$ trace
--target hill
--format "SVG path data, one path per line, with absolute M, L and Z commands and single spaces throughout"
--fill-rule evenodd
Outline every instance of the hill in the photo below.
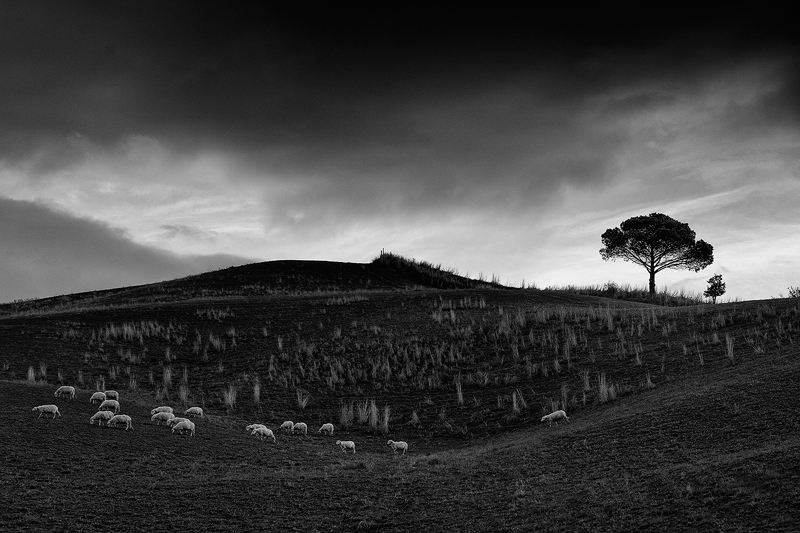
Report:
M 3 497 L 11 509 L 0 529 L 41 531 L 60 515 L 87 532 L 108 528 L 110 515 L 142 529 L 189 527 L 200 532 L 244 528 L 256 516 L 269 516 L 281 529 L 407 531 L 431 526 L 443 531 L 616 530 L 646 529 L 751 531 L 755 528 L 790 532 L 799 515 L 790 504 L 798 495 L 800 444 L 796 395 L 800 309 L 797 299 L 679 307 L 665 307 L 568 293 L 496 287 L 442 270 L 438 282 L 463 284 L 439 289 L 426 264 L 282 262 L 248 265 L 150 286 L 115 290 L 12 310 L 0 319 L 0 426 L 0 451 L 5 455 Z M 123 410 L 134 417 L 134 432 L 88 426 L 90 391 L 107 388 L 121 391 Z M 202 406 L 210 416 L 198 422 L 197 437 L 179 437 L 149 421 L 149 409 L 161 404 Z M 275 429 L 285 420 L 306 421 L 310 435 L 278 435 L 278 443 L 260 442 L 242 430 L 245 424 L 259 421 Z M 57 403 L 65 416 L 53 420 L 37 419 L 29 409 L 42 403 Z M 542 415 L 560 407 L 570 412 L 571 423 L 550 427 L 539 422 Z M 80 387 L 77 401 L 55 399 L 52 392 L 60 382 Z M 101 494 L 115 493 L 98 518 L 83 511 Z M 395 457 L 385 440 L 408 440 L 410 455 Z M 338 438 L 357 441 L 358 454 L 345 456 L 334 443 Z M 335 436 L 325 437 L 315 431 L 324 421 L 336 424 Z M 169 513 L 145 512 L 168 501 Z

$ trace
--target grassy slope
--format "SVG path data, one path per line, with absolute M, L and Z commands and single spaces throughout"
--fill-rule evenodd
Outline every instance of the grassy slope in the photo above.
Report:
M 714 307 L 664 309 L 633 305 L 562 293 L 495 290 L 386 290 L 390 286 L 337 277 L 347 265 L 318 263 L 300 276 L 296 264 L 285 263 L 278 278 L 311 287 L 307 280 L 339 279 L 340 287 L 359 287 L 358 293 L 298 293 L 296 284 L 279 291 L 243 294 L 257 279 L 236 271 L 208 274 L 218 283 L 213 290 L 176 280 L 166 302 L 150 287 L 141 301 L 132 296 L 58 313 L 23 314 L 0 320 L 0 378 L 23 378 L 28 367 L 47 363 L 48 386 L 11 381 L 0 382 L 0 451 L 7 460 L 1 466 L 0 493 L 10 512 L 0 514 L 0 530 L 60 530 L 56 523 L 62 515 L 84 531 L 99 531 L 120 523 L 145 529 L 237 530 L 253 521 L 296 531 L 355 530 L 407 531 L 427 526 L 446 531 L 615 530 L 792 530 L 799 515 L 790 504 L 797 499 L 800 458 L 797 393 L 799 308 L 796 301 L 747 302 Z M 158 403 L 176 404 L 177 373 L 185 365 L 189 371 L 190 403 L 204 403 L 213 417 L 199 423 L 197 438 L 179 437 L 149 423 L 149 409 Z M 89 427 L 91 382 L 100 375 L 123 392 L 123 409 L 134 417 L 134 432 Z M 357 423 L 345 430 L 338 422 L 339 404 L 371 399 L 392 409 L 389 435 L 375 434 Z M 286 418 L 308 421 L 313 433 L 323 420 L 338 423 L 336 436 L 280 436 L 277 444 L 257 442 L 242 427 L 255 419 L 275 427 Z M 317 360 L 351 365 L 365 377 L 331 386 L 296 371 Z M 160 325 L 162 332 L 142 339 L 99 338 L 105 326 L 143 321 Z M 416 374 L 441 381 L 422 388 L 398 377 L 404 355 L 418 347 L 422 353 Z M 72 384 L 81 370 L 87 385 L 75 403 L 52 398 L 57 370 Z M 537 419 L 565 394 L 573 423 L 549 429 Z M 157 386 L 166 365 L 177 372 L 169 399 L 157 400 L 146 376 L 152 369 Z M 32 417 L 31 406 L 53 402 L 63 405 L 64 418 L 51 421 Z M 235 411 L 226 413 L 219 392 L 232 382 L 241 388 Z M 395 458 L 384 444 L 387 437 L 411 442 L 410 456 Z M 209 332 L 227 339 L 229 347 L 202 359 Z M 617 386 L 618 400 L 599 402 L 599 375 Z M 345 436 L 359 442 L 356 456 L 344 456 L 332 442 Z M 384 361 L 394 369 L 390 377 L 374 379 L 369 375 L 374 361 Z M 291 380 L 312 396 L 308 408 L 299 409 Z M 253 375 L 262 379 L 261 405 L 252 404 Z M 528 404 L 514 415 L 510 400 L 519 390 Z M 139 378 L 139 391 L 127 391 L 126 366 Z M 465 404 L 456 402 L 454 378 L 461 375 Z M 203 345 L 197 354 L 191 347 L 194 330 L 202 331 Z M 735 365 L 726 357 L 726 335 L 732 339 Z M 461 350 L 462 360 L 446 361 L 449 349 Z M 423 369 L 438 348 L 445 357 Z M 272 356 L 279 370 L 270 378 L 267 361 Z M 565 354 L 571 330 L 578 341 Z M 656 388 L 642 385 L 648 371 Z M 583 370 L 590 379 L 588 392 L 583 390 Z M 278 336 L 286 342 L 283 353 L 276 348 Z M 129 348 L 141 361 L 123 358 Z M 418 414 L 421 425 L 411 425 L 412 413 Z M 150 511 L 168 501 L 163 513 Z M 168 346 L 174 360 L 163 360 Z

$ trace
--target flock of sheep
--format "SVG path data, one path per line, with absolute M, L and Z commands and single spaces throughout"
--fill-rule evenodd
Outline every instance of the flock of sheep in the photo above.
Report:
M 112 390 L 93 393 L 89 403 L 99 403 L 98 411 L 89 420 L 90 425 L 96 423 L 100 426 L 104 421 L 107 427 L 114 427 L 124 424 L 126 431 L 132 429 L 132 418 L 127 414 L 118 414 L 120 409 L 119 394 Z M 180 434 L 187 433 L 193 437 L 196 429 L 195 423 L 185 417 L 204 416 L 202 407 L 190 407 L 184 411 L 184 417 L 175 416 L 173 408 L 168 406 L 161 406 L 151 410 L 151 421 L 159 425 L 164 424 Z M 274 432 L 264 424 L 254 423 L 245 428 L 251 435 L 258 436 L 260 440 L 271 438 L 273 442 L 277 442 Z M 294 434 L 308 434 L 308 425 L 303 422 L 285 421 L 278 430 Z M 50 414 L 53 419 L 61 415 L 57 406 L 52 404 L 33 407 L 32 412 L 39 412 L 39 418 L 44 414 Z M 570 421 L 565 411 L 558 410 L 542 417 L 541 422 L 547 421 L 550 426 L 560 420 Z M 71 400 L 75 398 L 76 390 L 74 386 L 60 386 L 55 392 L 54 397 L 67 397 Z M 404 456 L 408 448 L 408 442 L 388 440 L 387 445 L 391 447 L 395 455 L 400 450 Z M 356 446 L 354 441 L 337 440 L 336 443 L 345 454 L 350 450 L 355 454 Z M 318 433 L 333 435 L 334 425 L 326 422 L 319 428 Z
M 98 411 L 89 419 L 90 426 L 97 423 L 98 427 L 105 422 L 107 427 L 114 427 L 124 424 L 126 431 L 132 429 L 132 420 L 130 416 L 125 414 L 118 414 L 120 407 L 118 391 L 93 392 L 89 403 L 99 403 Z M 204 416 L 202 408 L 198 407 L 190 407 L 184 411 L 184 417 L 175 416 L 173 408 L 168 406 L 155 407 L 151 412 L 151 421 L 159 425 L 164 424 L 171 428 L 173 433 L 188 433 L 191 437 L 195 435 L 196 426 L 190 419 L 185 417 Z M 274 432 L 264 424 L 255 423 L 248 425 L 245 429 L 262 440 L 266 438 L 272 438 L 273 442 L 277 442 Z M 308 427 L 306 423 L 286 421 L 280 426 L 279 431 L 285 431 L 292 434 L 308 434 Z M 52 417 L 61 416 L 57 405 L 48 404 L 34 407 L 32 412 L 39 412 L 39 417 L 46 413 Z M 54 397 L 66 397 L 71 400 L 75 398 L 76 392 L 75 386 L 60 386 L 54 393 Z M 400 450 L 404 455 L 408 449 L 408 442 L 388 440 L 387 445 L 391 447 L 395 454 Z M 345 454 L 349 449 L 355 454 L 356 448 L 355 442 L 338 440 L 335 442 Z M 318 432 L 333 436 L 334 430 L 334 424 L 326 423 L 319 428 Z

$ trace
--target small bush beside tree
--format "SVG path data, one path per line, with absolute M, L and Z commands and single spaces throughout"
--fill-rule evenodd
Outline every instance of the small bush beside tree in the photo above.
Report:
M 709 287 L 704 291 L 704 296 L 712 299 L 712 303 L 716 304 L 716 298 L 722 296 L 726 291 L 726 284 L 722 280 L 722 276 L 718 274 L 714 274 L 707 282 Z

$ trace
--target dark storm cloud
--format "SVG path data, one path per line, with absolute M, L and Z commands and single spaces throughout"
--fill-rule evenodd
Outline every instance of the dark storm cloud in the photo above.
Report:
M 136 244 L 127 239 L 122 231 L 88 219 L 76 218 L 35 203 L 0 198 L 0 285 L 0 301 L 4 302 L 20 298 L 43 297 L 52 295 L 153 282 L 199 273 L 218 268 L 252 262 L 241 257 L 223 255 L 182 257 L 163 251 Z
M 388 204 L 415 209 L 445 205 L 479 205 L 486 202 L 541 203 L 561 184 L 599 185 L 614 177 L 616 151 L 630 141 L 630 134 L 622 124 L 602 121 L 669 103 L 676 93 L 691 89 L 749 57 L 788 55 L 788 66 L 796 65 L 796 43 L 780 22 L 765 24 L 772 12 L 737 20 L 723 14 L 649 14 L 604 8 L 588 12 L 546 11 L 522 12 L 467 10 L 445 14 L 335 9 L 288 11 L 260 5 L 189 2 L 115 2 L 13 3 L 0 23 L 0 66 L 6 77 L 0 88 L 0 160 L 25 166 L 33 175 L 72 165 L 86 154 L 75 140 L 82 136 L 111 150 L 131 134 L 155 138 L 174 153 L 187 155 L 213 149 L 236 159 L 244 179 L 272 179 L 303 184 L 318 201 L 351 206 L 348 212 L 377 211 Z M 798 123 L 796 75 L 769 98 L 757 118 Z M 278 219 L 308 204 L 308 196 L 279 199 Z M 605 110 L 594 109 L 597 97 L 609 97 Z

